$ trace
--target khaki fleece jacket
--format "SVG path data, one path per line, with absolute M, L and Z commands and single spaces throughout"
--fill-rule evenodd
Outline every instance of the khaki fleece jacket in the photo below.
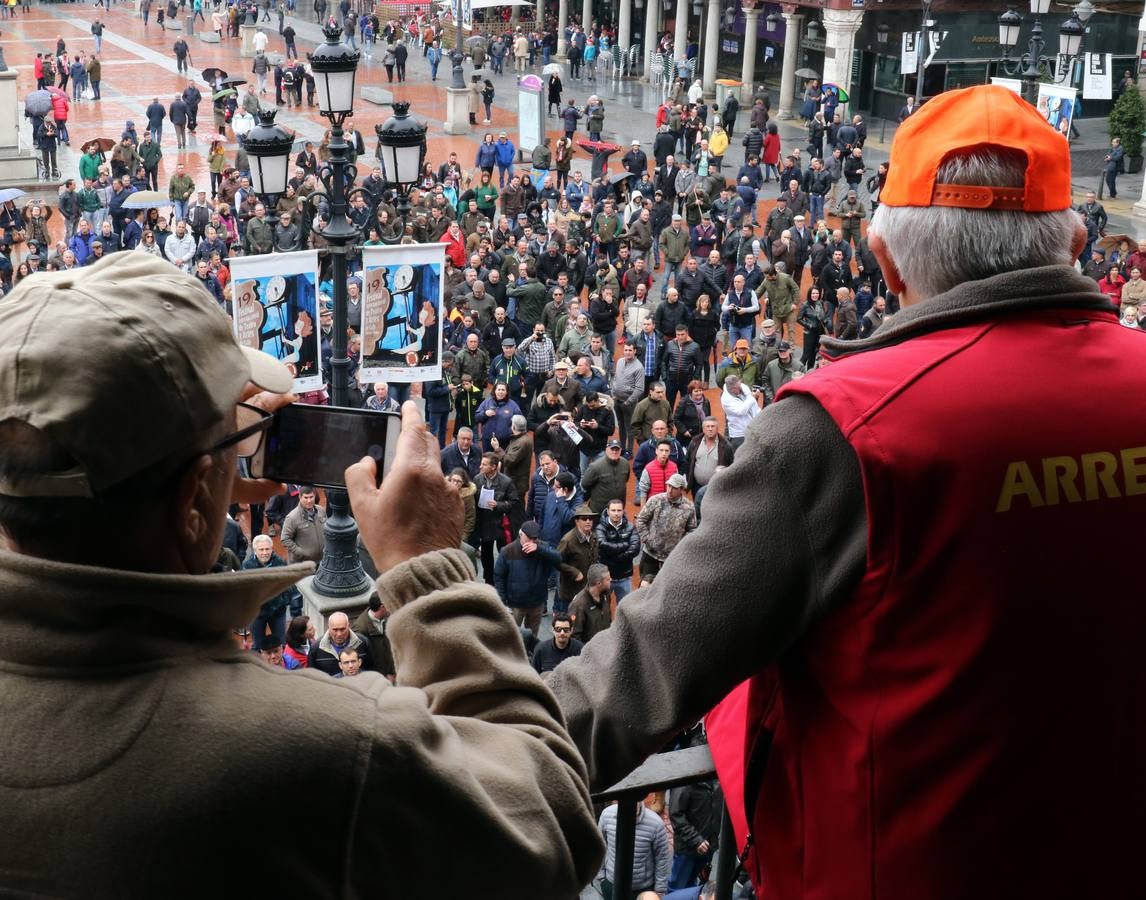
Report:
M 702 523 L 675 548 L 653 584 L 627 596 L 610 628 L 593 639 L 580 656 L 565 661 L 546 677 L 564 710 L 568 727 L 589 766 L 591 787 L 600 791 L 622 778 L 685 726 L 693 724 L 741 682 L 781 656 L 825 614 L 847 602 L 866 571 L 867 523 L 859 460 L 830 416 L 810 396 L 794 395 L 768 406 L 753 420 L 731 466 L 712 479 L 706 491 Z M 830 353 L 874 351 L 925 333 L 1011 313 L 1060 307 L 1110 309 L 1095 283 L 1066 266 L 1048 266 L 970 282 L 895 314 L 871 337 L 845 344 L 825 338 L 820 347 Z
M 158 575 L 61 564 L 0 550 L 0 807 L 5 811 L 0 843 L 0 893 L 42 897 L 214 897 L 407 898 L 410 874 L 431 879 L 442 896 L 471 896 L 477 884 L 503 898 L 571 897 L 596 873 L 604 851 L 589 802 L 584 765 L 562 726 L 560 709 L 527 660 L 519 633 L 493 589 L 477 583 L 464 552 L 453 550 L 423 554 L 381 575 L 376 589 L 392 614 L 387 628 L 400 674 L 397 688 L 375 672 L 340 680 L 315 671 L 275 669 L 235 647 L 229 630 L 252 620 L 262 601 L 314 570 L 306 565 L 202 576 Z

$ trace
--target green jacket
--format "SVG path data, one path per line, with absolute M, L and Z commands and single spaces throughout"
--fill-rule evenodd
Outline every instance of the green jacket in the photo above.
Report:
M 785 273 L 780 273 L 775 279 L 765 278 L 763 286 L 772 310 L 771 315 L 777 319 L 784 319 L 798 307 L 799 301 L 799 287 L 793 278 Z
M 499 196 L 497 188 L 492 183 L 488 185 L 480 185 L 474 189 L 475 199 L 479 209 L 491 210 L 496 208 L 496 202 Z
M 274 230 L 272 225 L 266 221 L 253 217 L 247 223 L 244 248 L 248 255 L 264 254 L 272 252 L 274 241 Z
M 171 178 L 169 185 L 169 198 L 173 200 L 187 201 L 194 191 L 195 187 L 193 179 L 187 175 L 176 175 Z
M 611 243 L 617 240 L 623 229 L 623 223 L 621 217 L 615 213 L 611 215 L 602 212 L 596 218 L 594 225 L 594 232 L 600 242 L 605 243 Z
M 163 155 L 161 147 L 159 143 L 155 141 L 141 143 L 138 149 L 140 160 L 145 169 L 153 169 L 157 167 Z M 188 176 L 183 176 L 189 180 Z
M 98 154 L 84 154 L 81 158 L 79 166 L 79 171 L 81 179 L 90 179 L 93 183 L 98 180 L 99 174 L 100 159 Z
M 739 363 L 734 357 L 730 356 L 723 361 L 718 368 L 716 376 L 717 386 L 723 388 L 726 379 L 731 375 L 739 376 L 744 385 L 749 388 L 757 383 L 758 367 L 755 360 L 750 355 L 744 364 Z
M 545 286 L 535 279 L 531 278 L 521 285 L 507 289 L 507 295 L 517 299 L 517 320 L 527 324 L 532 328 L 541 318 L 545 306 L 549 299 Z
M 659 242 L 668 262 L 678 263 L 683 261 L 688 254 L 690 245 L 690 239 L 688 230 L 682 227 L 678 233 L 670 227 L 664 229 L 660 235 Z
M 77 191 L 77 198 L 81 212 L 93 212 L 102 208 L 102 203 L 98 191 L 91 189 L 84 188 Z

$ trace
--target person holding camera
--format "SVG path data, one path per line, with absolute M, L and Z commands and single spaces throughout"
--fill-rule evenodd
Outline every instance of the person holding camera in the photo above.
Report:
M 89 266 L 80 285 L 72 272 L 43 273 L 23 281 L 1 301 L 6 326 L 0 333 L 0 691 L 5 727 L 0 738 L 0 799 L 6 819 L 0 862 L 8 887 L 47 896 L 291 895 L 376 894 L 394 864 L 434 875 L 436 889 L 458 897 L 495 880 L 502 898 L 573 897 L 598 869 L 603 849 L 587 791 L 586 774 L 551 695 L 529 664 L 518 630 L 494 590 L 475 582 L 473 567 L 461 549 L 462 500 L 442 476 L 437 445 L 413 403 L 405 403 L 397 449 L 384 482 L 371 456 L 346 469 L 346 486 L 366 548 L 381 574 L 375 588 L 390 612 L 388 634 L 402 665 L 400 688 L 371 671 L 341 681 L 289 673 L 237 648 L 231 631 L 249 624 L 262 604 L 313 571 L 310 563 L 213 575 L 230 503 L 264 503 L 281 485 L 237 477 L 237 460 L 255 452 L 276 410 L 291 402 L 291 375 L 280 362 L 237 344 L 227 317 L 191 277 L 147 253 L 127 253 Z M 284 771 L 301 784 L 325 785 L 307 798 L 307 813 L 324 827 L 310 830 L 306 854 L 255 824 L 268 798 L 282 795 Z M 60 346 L 84 346 L 85 353 L 61 366 Z

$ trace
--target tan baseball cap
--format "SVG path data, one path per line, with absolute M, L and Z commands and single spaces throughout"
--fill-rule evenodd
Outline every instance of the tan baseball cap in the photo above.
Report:
M 94 496 L 165 460 L 184 454 L 189 458 L 224 436 L 220 431 L 248 382 L 279 394 L 291 390 L 292 373 L 274 357 L 236 344 L 227 315 L 196 281 L 167 262 L 145 253 L 118 253 L 80 270 L 40 273 L 23 280 L 0 304 L 0 422 L 16 418 L 38 429 L 78 463 L 73 469 L 33 480 L 0 482 L 0 492 L 13 496 Z

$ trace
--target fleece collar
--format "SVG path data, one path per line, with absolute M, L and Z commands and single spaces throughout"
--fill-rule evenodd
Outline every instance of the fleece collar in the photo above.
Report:
M 962 326 L 978 321 L 1040 310 L 1067 308 L 1095 309 L 1115 312 L 1108 298 L 1099 291 L 1095 282 L 1069 266 L 1057 265 L 1006 273 L 960 285 L 951 290 L 904 309 L 885 320 L 885 324 L 869 338 L 855 341 L 842 341 L 825 337 L 820 344 L 826 358 L 833 360 L 849 355 L 893 345 L 925 333 Z

